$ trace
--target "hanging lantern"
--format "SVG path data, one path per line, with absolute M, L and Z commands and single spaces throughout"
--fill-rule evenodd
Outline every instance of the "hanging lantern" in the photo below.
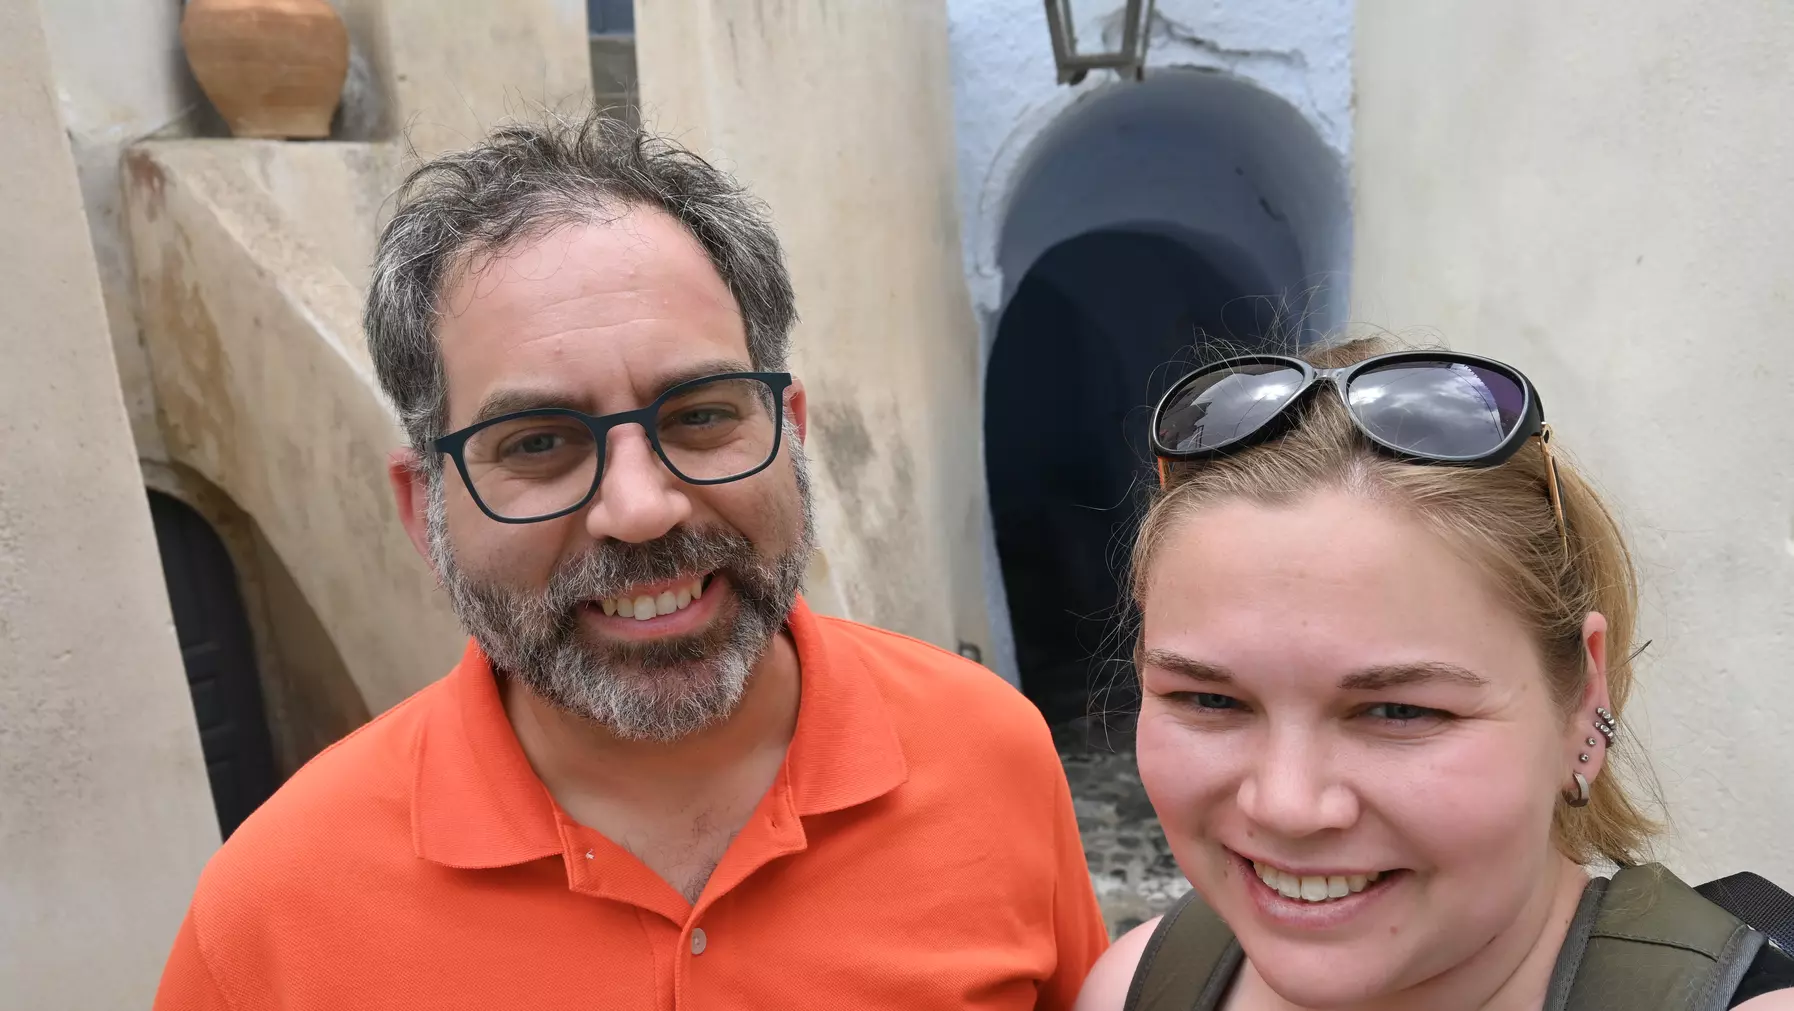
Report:
M 1154 0 L 1125 0 L 1120 51 L 1115 52 L 1079 53 L 1076 39 L 1072 0 L 1044 0 L 1059 83 L 1075 85 L 1083 81 L 1089 71 L 1095 69 L 1113 69 L 1125 78 L 1140 80 L 1143 74 Z M 1086 6 L 1096 0 L 1082 0 Z

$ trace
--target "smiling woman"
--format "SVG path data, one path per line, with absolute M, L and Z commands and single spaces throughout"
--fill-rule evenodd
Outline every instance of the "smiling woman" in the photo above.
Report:
M 1397 352 L 1376 342 L 1354 342 L 1303 360 L 1258 356 L 1210 365 L 1171 387 L 1152 422 L 1164 490 L 1140 527 L 1132 588 L 1143 619 L 1136 657 L 1143 698 L 1136 740 L 1140 774 L 1180 867 L 1195 887 L 1187 901 L 1121 940 L 1092 973 L 1079 1006 L 1091 1009 L 1750 1007 L 1786 1007 L 1794 994 L 1794 963 L 1753 929 L 1644 858 L 1654 826 L 1614 770 L 1613 752 L 1631 743 L 1618 725 L 1631 689 L 1636 584 L 1617 525 L 1590 486 L 1552 451 L 1537 390 L 1510 366 L 1447 352 Z M 1591 878 L 1583 867 L 1603 861 L 1623 868 L 1613 879 Z

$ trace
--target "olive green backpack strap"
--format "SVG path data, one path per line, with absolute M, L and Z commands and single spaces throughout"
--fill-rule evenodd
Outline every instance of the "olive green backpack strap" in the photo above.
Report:
M 1122 1011 L 1217 1011 L 1243 960 L 1243 952 L 1227 925 L 1191 890 L 1165 913 L 1143 952 L 1130 985 Z
M 1596 879 L 1587 887 L 1557 961 L 1542 1011 L 1723 1011 L 1764 941 L 1762 935 L 1708 900 L 1658 864 L 1624 868 L 1611 879 Z

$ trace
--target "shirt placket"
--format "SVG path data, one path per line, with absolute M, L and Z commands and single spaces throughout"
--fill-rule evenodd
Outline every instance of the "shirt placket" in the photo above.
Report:
M 725 903 L 754 873 L 772 861 L 805 850 L 808 841 L 801 820 L 793 807 L 787 771 L 782 768 L 772 787 L 725 852 L 704 891 L 686 919 L 674 950 L 676 961 L 673 981 L 674 1011 L 696 1011 L 720 1006 L 715 994 L 703 984 L 716 973 L 726 971 L 732 935 L 746 929 L 740 897 Z M 736 963 L 737 972 L 747 968 Z

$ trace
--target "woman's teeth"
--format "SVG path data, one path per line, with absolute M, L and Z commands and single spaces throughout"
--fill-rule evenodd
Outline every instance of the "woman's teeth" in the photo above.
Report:
M 1254 870 L 1266 885 L 1287 898 L 1314 903 L 1324 902 L 1360 892 L 1383 876 L 1381 872 L 1344 876 L 1298 876 L 1258 861 L 1252 861 Z
M 688 607 L 693 600 L 701 598 L 703 591 L 703 577 L 699 577 L 674 589 L 665 590 L 656 596 L 645 595 L 604 598 L 600 601 L 604 614 L 646 620 L 661 615 L 669 614 Z

